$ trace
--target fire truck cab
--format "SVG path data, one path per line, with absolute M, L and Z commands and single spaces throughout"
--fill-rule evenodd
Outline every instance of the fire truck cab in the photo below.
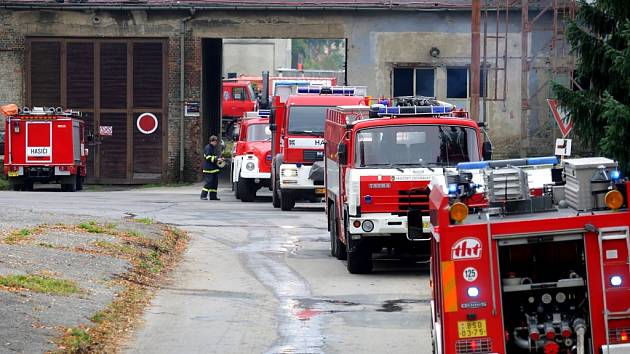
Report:
M 479 353 L 523 354 L 527 353 L 552 354 L 597 354 L 630 353 L 630 290 L 629 239 L 630 213 L 628 206 L 630 183 L 621 178 L 615 162 L 605 158 L 566 159 L 562 168 L 550 168 L 556 159 L 552 157 L 459 164 L 457 173 L 434 177 L 429 198 L 432 257 L 431 264 L 433 352 L 450 354 Z M 471 176 L 480 173 L 483 177 L 487 205 L 483 207 L 469 207 L 468 202 L 476 187 L 471 182 Z M 541 173 L 541 168 L 549 174 L 549 182 L 540 189 L 531 187 L 532 170 Z M 409 223 L 420 227 L 419 215 L 410 216 Z
M 234 137 L 235 143 L 233 148 L 232 169 L 232 180 L 235 197 L 244 202 L 249 202 L 254 201 L 257 190 L 263 187 L 271 187 L 271 132 L 269 128 L 269 110 L 260 110 L 256 112 L 246 112 L 238 124 L 238 134 Z
M 32 111 L 27 107 L 22 107 L 16 115 L 7 117 L 5 123 L 6 143 L 4 149 L 4 172 L 14 190 L 32 190 L 35 182 L 47 183 L 52 182 L 60 183 L 63 191 L 73 192 L 82 188 L 86 174 L 87 150 L 85 146 L 84 123 L 81 119 L 80 113 L 60 108 L 52 108 L 34 107 Z
M 331 254 L 338 259 L 347 259 L 347 270 L 352 273 L 367 273 L 372 271 L 372 253 L 379 253 L 385 248 L 395 251 L 396 255 L 429 255 L 428 185 L 434 175 L 443 175 L 445 169 L 452 168 L 459 162 L 478 161 L 482 159 L 482 141 L 480 128 L 477 123 L 469 119 L 466 112 L 454 110 L 454 106 L 431 98 L 399 98 L 394 107 L 383 105 L 338 107 L 329 110 L 327 114 L 325 138 L 326 142 L 325 161 L 326 207 L 329 223 Z M 412 210 L 424 210 L 423 233 L 412 239 L 407 233 L 407 214 Z
M 325 192 L 323 170 L 324 142 L 324 125 L 327 108 L 345 105 L 359 105 L 364 103 L 365 87 L 341 87 L 297 86 L 297 94 L 290 94 L 284 103 L 276 95 L 270 123 L 272 133 L 272 176 L 273 206 L 286 211 L 293 209 L 297 200 L 308 200 L 323 197 Z M 311 173 L 314 165 L 318 166 L 320 173 L 315 174 Z

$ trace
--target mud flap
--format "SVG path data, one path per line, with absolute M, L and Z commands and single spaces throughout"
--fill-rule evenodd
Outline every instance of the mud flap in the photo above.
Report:
M 423 218 L 423 214 L 421 210 L 417 209 L 410 209 L 407 214 L 407 239 L 411 241 L 431 241 L 431 233 L 424 233 Z

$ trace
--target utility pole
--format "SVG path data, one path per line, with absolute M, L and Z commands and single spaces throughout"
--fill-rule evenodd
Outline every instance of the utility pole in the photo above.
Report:
M 481 0 L 472 0 L 471 34 L 471 65 L 470 70 L 471 74 L 470 97 L 470 112 L 471 118 L 475 121 L 479 121 L 480 109 L 479 101 L 480 99 L 480 70 L 481 66 L 480 59 L 480 33 L 481 11 Z

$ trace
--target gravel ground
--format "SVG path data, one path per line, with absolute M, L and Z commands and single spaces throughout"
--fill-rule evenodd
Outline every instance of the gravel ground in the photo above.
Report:
M 10 244 L 0 241 L 0 276 L 16 274 L 43 274 L 57 278 L 71 280 L 81 289 L 79 293 L 65 296 L 44 294 L 27 291 L 17 291 L 0 288 L 0 334 L 0 353 L 40 353 L 56 349 L 53 339 L 61 335 L 63 327 L 74 327 L 83 324 L 91 324 L 90 317 L 107 306 L 121 289 L 111 281 L 130 269 L 131 265 L 126 259 L 100 254 L 95 254 L 79 250 L 98 251 L 99 247 L 94 244 L 99 241 L 122 245 L 121 239 L 112 235 L 101 233 L 89 233 L 73 229 L 67 230 L 51 227 L 43 227 L 41 233 L 33 234 L 15 244 Z M 5 210 L 0 216 L 0 238 L 4 239 L 13 230 L 35 227 L 43 224 L 48 225 L 64 224 L 73 225 L 94 220 L 88 217 L 39 212 L 32 210 Z M 115 220 L 98 219 L 99 224 L 115 224 L 115 231 L 132 232 L 147 238 L 158 239 L 162 235 L 158 225 L 141 223 L 123 219 Z

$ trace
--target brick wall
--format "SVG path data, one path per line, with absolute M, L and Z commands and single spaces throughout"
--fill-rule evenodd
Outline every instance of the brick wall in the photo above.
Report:
M 23 67 L 24 59 L 24 36 L 16 30 L 11 25 L 9 21 L 9 15 L 5 12 L 0 12 L 0 106 L 9 103 L 24 104 L 24 71 Z M 4 125 L 0 123 L 0 129 L 4 130 Z
M 180 52 L 180 35 L 169 37 L 167 55 L 168 99 L 169 125 L 169 134 L 167 143 L 168 149 L 168 167 L 167 180 L 171 182 L 179 179 L 180 161 L 180 129 L 182 110 L 180 92 L 180 67 L 181 63 Z M 187 30 L 184 39 L 184 62 L 185 78 L 184 83 L 185 89 L 183 101 L 201 101 L 201 39 L 192 37 L 192 30 Z M 198 181 L 201 177 L 200 170 L 202 159 L 201 117 L 184 117 L 184 180 L 189 181 Z

